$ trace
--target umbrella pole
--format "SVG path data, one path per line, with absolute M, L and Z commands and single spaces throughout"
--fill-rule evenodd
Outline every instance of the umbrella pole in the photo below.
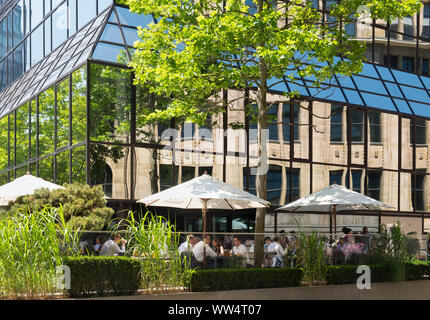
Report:
M 333 210 L 330 210 L 329 217 L 329 228 L 330 238 L 330 242 L 334 241 L 333 240 L 333 235 L 332 237 L 333 233 Z
M 333 208 L 333 213 L 334 225 L 334 229 L 335 239 L 336 237 L 337 229 L 337 225 L 336 210 L 337 205 L 334 205 Z
M 207 220 L 207 199 L 203 199 L 203 207 L 202 211 L 203 217 L 203 234 L 204 250 L 203 265 L 203 269 L 206 269 L 206 244 L 205 240 L 206 236 Z

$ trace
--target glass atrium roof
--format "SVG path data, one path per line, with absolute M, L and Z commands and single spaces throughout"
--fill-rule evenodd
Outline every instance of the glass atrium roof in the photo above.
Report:
M 110 10 L 107 10 L 96 18 L 90 23 L 75 34 L 54 51 L 7 88 L 0 93 L 0 119 L 40 92 L 48 88 L 75 69 L 85 64 L 91 53 L 95 43 L 104 27 L 104 23 Z
M 350 77 L 342 76 L 335 76 L 330 83 L 325 83 L 318 90 L 312 85 L 314 80 L 303 78 L 295 78 L 294 82 L 289 79 L 274 85 L 273 89 L 280 92 L 298 92 L 301 96 L 316 99 L 320 99 L 341 104 L 350 104 L 363 107 L 375 108 L 400 113 L 420 116 L 430 118 L 430 78 L 428 77 L 407 72 L 390 69 L 386 67 L 368 63 L 364 63 L 363 69 L 361 73 Z M 272 83 L 277 83 L 274 79 Z
M 62 45 L 5 90 L 0 93 L 0 118 L 4 116 L 31 98 L 54 84 L 75 69 L 85 64 L 87 60 L 102 61 L 124 64 L 128 62 L 133 52 L 134 42 L 139 39 L 137 33 L 137 26 L 145 26 L 152 22 L 156 23 L 152 15 L 146 16 L 131 13 L 126 7 L 114 6 L 99 16 L 69 39 Z M 328 83 L 317 89 L 312 86 L 313 79 L 296 77 L 294 82 L 286 77 L 282 81 L 271 79 L 272 90 L 280 93 L 297 91 L 301 96 L 338 104 L 346 104 L 361 107 L 367 107 L 410 115 L 415 115 L 430 118 L 430 77 L 423 76 L 368 63 L 364 63 L 362 72 L 351 77 L 341 76 L 336 76 Z

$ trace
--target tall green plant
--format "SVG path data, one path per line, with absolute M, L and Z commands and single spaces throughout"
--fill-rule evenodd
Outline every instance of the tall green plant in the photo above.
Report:
M 316 232 L 306 233 L 302 231 L 298 233 L 297 243 L 297 247 L 298 265 L 304 269 L 304 281 L 313 284 L 318 284 L 326 282 L 326 272 L 327 266 L 326 262 L 325 243 L 321 238 Z
M 143 288 L 152 292 L 177 287 L 188 288 L 193 272 L 190 267 L 190 261 L 182 260 L 177 249 L 179 245 L 179 235 L 175 231 L 175 227 L 163 217 L 153 215 L 149 212 L 136 218 L 131 211 L 128 219 L 121 221 L 128 225 L 125 237 L 128 243 L 127 248 L 127 254 L 135 257 L 141 260 Z
M 366 259 L 365 263 L 370 264 L 388 265 L 394 281 L 401 281 L 405 280 L 405 264 L 414 260 L 413 247 L 413 243 L 409 240 L 412 240 L 402 232 L 400 223 L 398 220 L 397 223 L 389 228 L 385 225 L 381 225 L 380 231 L 379 235 L 375 241 L 375 245 L 371 249 Z
M 29 213 L 21 212 L 0 218 L 0 298 L 27 299 L 44 298 L 60 291 L 57 287 L 57 279 L 56 268 L 62 265 L 62 254 L 66 253 L 72 255 L 76 252 L 73 248 L 77 247 L 78 239 L 77 232 L 72 232 L 67 228 L 62 207 L 57 208 L 45 208 Z M 66 248 L 63 253 L 61 248 Z

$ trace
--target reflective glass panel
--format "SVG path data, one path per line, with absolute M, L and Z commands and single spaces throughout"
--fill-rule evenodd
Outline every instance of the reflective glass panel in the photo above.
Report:
M 70 160 L 69 153 L 71 151 L 66 151 L 56 155 L 56 161 L 57 165 L 56 170 L 56 183 L 60 185 L 62 185 L 66 183 L 69 183 L 69 166 Z
M 86 147 L 85 145 L 72 149 L 72 181 L 75 182 L 82 183 L 86 183 Z
M 52 87 L 39 95 L 39 156 L 43 156 L 52 153 L 54 150 L 55 135 L 54 130 L 54 123 L 53 119 L 55 119 L 54 115 L 55 109 L 55 91 L 53 87 Z
M 54 158 L 55 157 L 51 156 L 46 158 L 39 161 L 39 177 L 40 177 L 45 180 L 50 182 L 54 182 L 54 170 L 55 166 L 54 162 Z
M 28 104 L 25 104 L 16 110 L 16 164 L 18 165 L 26 163 L 29 159 L 28 160 L 29 150 L 29 115 Z
M 52 48 L 54 49 L 56 48 L 67 39 L 68 20 L 67 17 L 68 13 L 67 8 L 67 2 L 66 2 L 53 12 L 52 17 Z M 87 0 L 88 5 L 94 2 L 95 1 L 88 2 Z
M 121 142 L 125 142 L 129 141 L 130 129 L 131 75 L 129 70 L 95 64 L 91 64 L 91 82 L 90 93 L 91 97 L 90 116 L 90 124 L 91 140 L 96 141 Z
M 90 1 L 83 0 L 79 0 L 77 1 L 78 7 L 78 30 L 82 28 L 84 26 L 95 17 L 97 13 L 96 14 L 97 1 L 94 0 Z
M 60 149 L 69 146 L 70 136 L 69 112 L 70 108 L 69 101 L 70 103 L 69 94 L 69 85 L 70 83 L 68 78 L 60 83 L 57 87 L 57 149 Z
M 86 65 L 72 74 L 72 143 L 73 145 L 86 140 L 86 131 L 87 113 L 86 115 L 87 105 L 86 92 L 87 88 L 86 81 Z
M 8 116 L 1 118 L 0 121 L 0 171 L 7 169 L 8 165 L 8 153 L 9 155 L 8 148 L 9 141 L 8 138 Z

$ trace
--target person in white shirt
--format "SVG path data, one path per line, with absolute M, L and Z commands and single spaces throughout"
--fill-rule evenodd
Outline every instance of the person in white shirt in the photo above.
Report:
M 245 245 L 241 244 L 241 242 L 239 238 L 235 237 L 233 241 L 234 246 L 233 247 L 232 252 L 234 256 L 237 256 L 245 258 L 247 251 Z
M 281 267 L 283 266 L 283 262 L 284 250 L 280 243 L 279 242 L 279 238 L 277 237 L 275 237 L 273 241 L 273 245 L 272 249 L 276 254 L 272 261 L 272 267 Z
M 244 268 L 245 264 L 245 260 L 247 256 L 247 250 L 245 246 L 246 245 L 241 244 L 241 242 L 239 238 L 235 237 L 233 240 L 233 245 L 234 243 L 232 250 L 233 256 L 239 257 L 243 259 L 242 261 L 242 265 Z
M 102 246 L 100 250 L 100 255 L 103 256 L 116 256 L 120 254 L 124 254 L 125 252 L 125 247 L 126 241 L 122 238 L 120 234 L 116 234 L 114 240 L 109 240 L 105 242 Z M 120 243 L 121 247 L 120 249 L 119 245 Z
M 204 240 L 200 241 L 196 244 L 195 245 L 193 249 L 193 254 L 198 262 L 203 262 L 204 258 L 204 250 L 206 250 L 206 257 L 213 258 L 211 259 L 206 259 L 208 265 L 213 266 L 211 267 L 216 267 L 216 260 L 217 254 L 212 250 L 208 244 L 210 243 L 210 237 L 211 236 L 207 235 Z
M 192 253 L 195 243 L 195 239 L 194 235 L 190 234 L 192 235 L 188 235 L 186 241 L 185 241 L 180 245 L 178 250 L 179 252 L 179 254 L 186 253 Z

